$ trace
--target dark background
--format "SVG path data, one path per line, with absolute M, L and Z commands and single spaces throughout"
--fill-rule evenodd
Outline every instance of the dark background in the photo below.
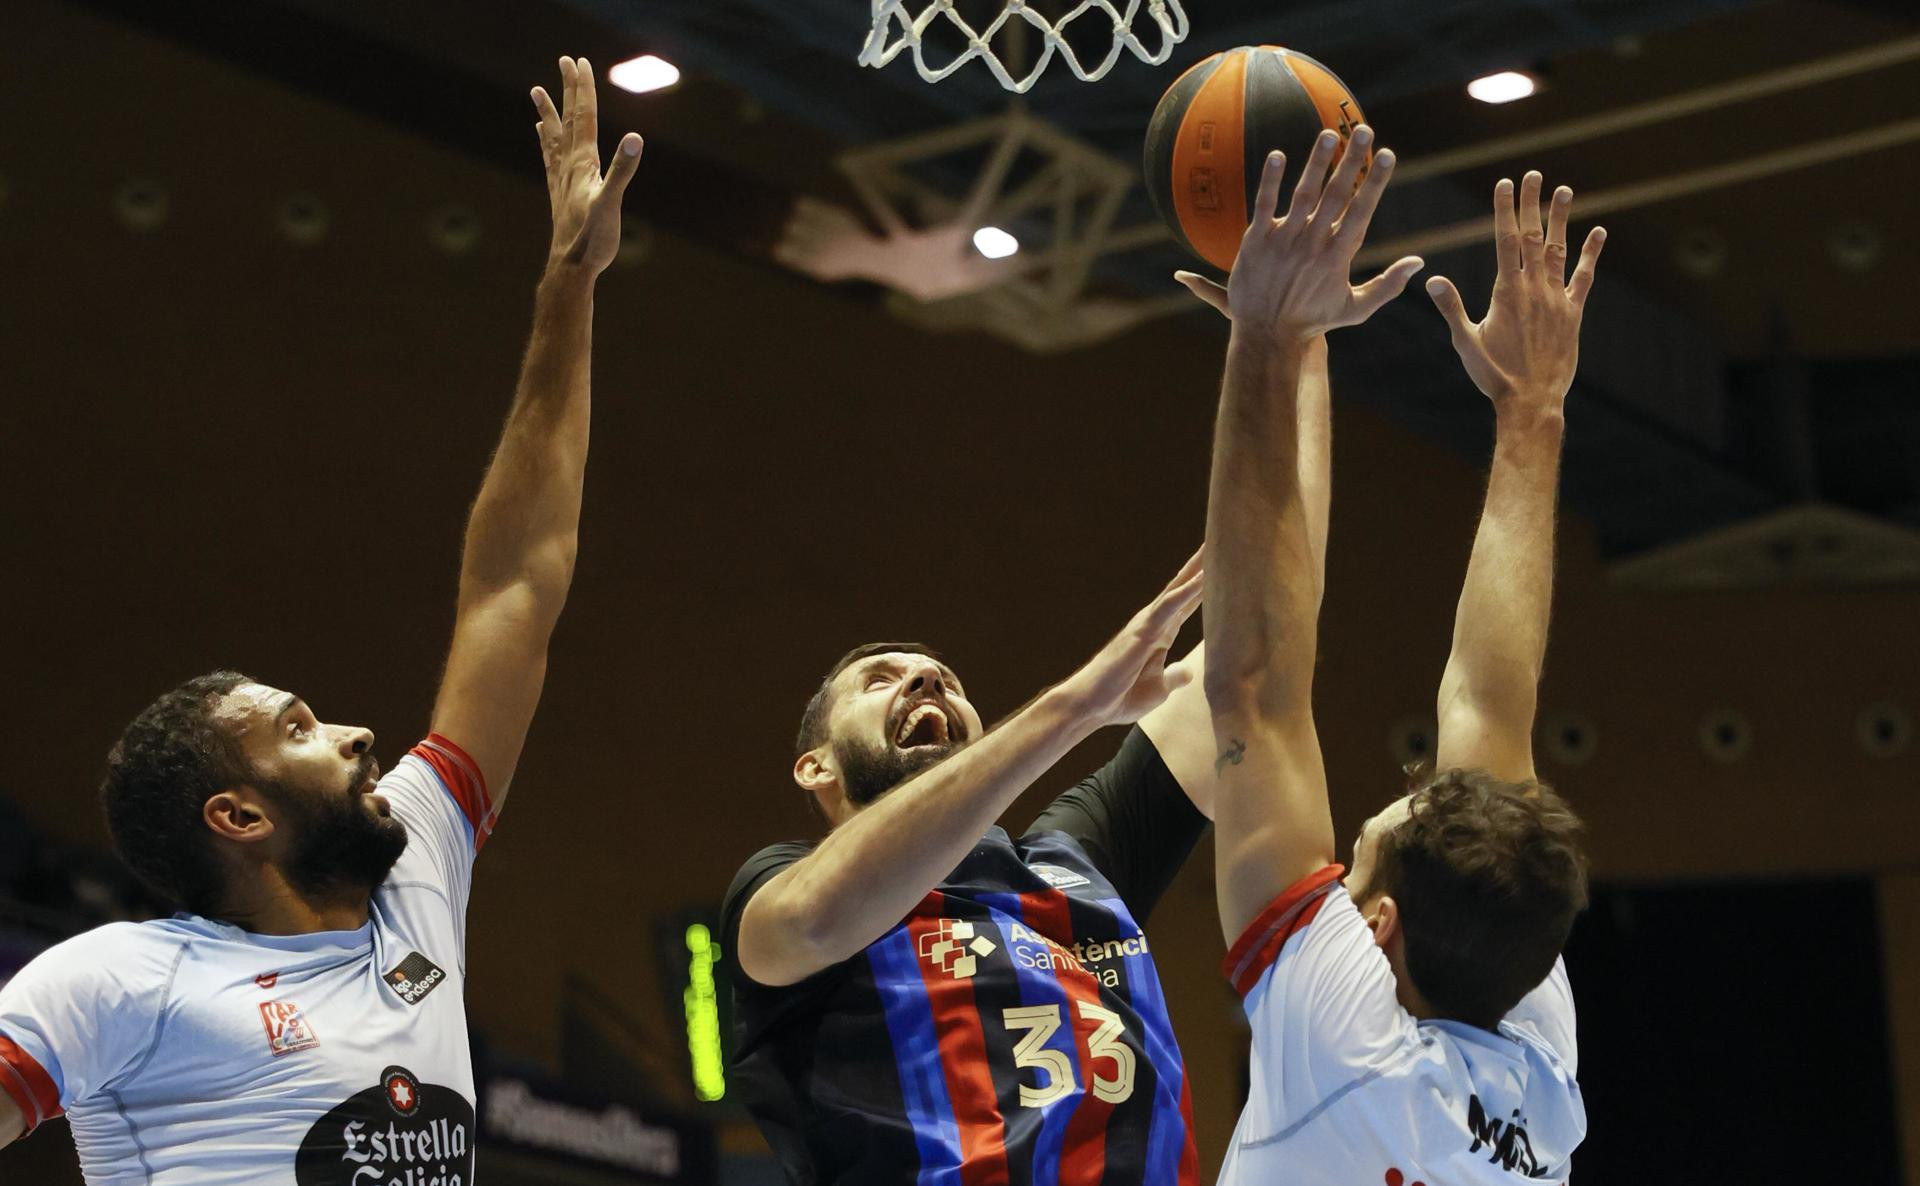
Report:
M 1040 357 L 978 332 L 937 334 L 891 318 L 870 286 L 819 286 L 767 257 L 795 193 L 845 201 L 834 152 L 1004 107 L 996 89 L 854 66 L 867 6 L 856 2 L 129 4 L 18 0 L 0 13 L 0 656 L 5 656 L 0 843 L 26 849 L 33 927 L 115 909 L 50 881 L 111 882 L 91 788 L 119 726 L 170 683 L 222 664 L 303 693 L 324 719 L 369 724 L 389 760 L 423 731 L 450 625 L 461 521 L 509 400 L 547 231 L 526 87 L 554 81 L 554 55 L 664 53 L 689 69 L 680 89 L 640 98 L 603 90 L 607 140 L 631 126 L 650 139 L 627 209 L 637 248 L 599 287 L 593 452 L 578 574 L 510 811 L 480 868 L 472 910 L 470 1014 L 501 1055 L 570 1074 L 582 1010 L 652 1099 L 695 1110 L 654 936 L 658 920 L 713 903 L 752 850 L 812 828 L 789 774 L 791 729 L 822 668 L 853 643 L 904 635 L 940 645 L 992 719 L 1071 670 L 1156 589 L 1199 539 L 1222 333 L 1209 313 L 1159 319 L 1091 348 Z M 1569 432 L 1554 642 L 1543 692 L 1542 770 L 1586 815 L 1600 890 L 1571 947 L 1591 1129 L 1581 1176 L 1604 1182 L 1920 1181 L 1920 788 L 1912 745 L 1863 746 L 1861 725 L 1920 712 L 1920 388 L 1912 286 L 1918 149 L 1907 143 L 1619 212 L 1590 309 Z M 1861 3 L 1208 4 L 1194 0 L 1195 35 L 1176 62 L 1250 40 L 1290 43 L 1338 67 L 1408 166 L 1428 154 L 1915 35 L 1904 7 Z M 1407 735 L 1427 729 L 1480 493 L 1491 423 L 1419 293 L 1335 342 L 1335 496 L 1317 708 L 1343 836 L 1393 792 Z M 1920 75 L 1911 60 L 1393 190 L 1380 220 L 1392 234 L 1481 213 L 1493 179 L 1536 164 L 1584 194 L 1915 118 Z M 1217 1168 L 1237 1107 L 1245 1038 L 1224 983 L 1204 849 L 1149 928 L 1192 1074 L 1203 1162 Z M 1124 158 L 1176 63 L 1034 90 L 1033 111 Z M 1543 70 L 1549 89 L 1524 103 L 1485 109 L 1459 92 L 1474 73 L 1521 63 Z M 76 1180 L 54 1128 L 0 1156 L 0 1182 Z M 759 1136 L 727 1106 L 712 1110 L 726 1173 L 751 1181 Z M 1095 738 L 1014 810 L 1014 823 L 1109 753 L 1118 735 Z M 1477 303 L 1492 262 L 1480 247 L 1428 256 Z M 1102 278 L 1117 291 L 1153 291 L 1177 260 L 1143 256 Z M 325 235 L 300 246 L 277 223 L 290 199 L 324 207 Z M 1729 711 L 1750 744 L 1723 762 L 1701 736 Z M 1838 262 L 1836 234 L 1877 245 L 1864 268 Z M 160 196 L 165 217 L 138 231 L 120 213 Z M 450 220 L 478 233 L 464 254 L 435 246 Z

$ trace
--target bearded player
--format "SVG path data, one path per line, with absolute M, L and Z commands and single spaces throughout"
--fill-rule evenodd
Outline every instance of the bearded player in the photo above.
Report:
M 26 967 L 0 994 L 0 1145 L 65 1112 L 91 1186 L 473 1182 L 475 1095 L 464 1008 L 465 917 L 472 864 L 501 810 L 545 676 L 547 645 L 571 583 L 588 440 L 593 287 L 618 247 L 621 198 L 639 163 L 641 138 L 625 136 L 607 173 L 600 172 L 594 79 L 587 61 L 561 58 L 562 106 L 533 90 L 554 222 L 550 256 L 536 294 L 533 330 L 511 412 L 468 521 L 453 638 L 428 735 L 382 779 L 368 729 L 324 723 L 302 698 L 231 671 L 198 677 L 165 694 L 130 723 L 110 754 L 102 795 L 117 851 L 139 876 L 186 909 L 168 921 L 104 926 L 54 947 Z
M 1185 1071 L 1142 924 L 1206 828 L 1213 780 L 1213 730 L 1201 686 L 1202 650 L 1166 666 L 1167 648 L 1200 594 L 1196 561 L 1089 663 L 989 732 L 955 672 L 925 646 L 882 642 L 854 649 L 830 669 L 804 711 L 791 775 L 831 828 L 824 840 L 763 848 L 736 875 L 723 908 L 723 946 L 736 982 L 736 1084 L 793 1183 L 1005 1182 L 1022 1184 L 1195 1183 L 1198 1173 Z M 1103 725 L 1136 722 L 1107 765 L 1054 800 L 1023 835 L 994 826 L 1001 813 L 1073 747 Z M 1300 485 L 1308 494 L 1315 543 L 1325 540 L 1329 399 L 1323 342 L 1311 342 L 1298 396 Z
M 1229 950 L 1225 970 L 1242 997 L 1254 1033 L 1249 1095 L 1222 1170 L 1221 1183 L 1489 1183 L 1566 1178 L 1586 1121 L 1578 1088 L 1573 1002 L 1560 953 L 1587 892 L 1576 817 L 1535 775 L 1530 741 L 1550 603 L 1554 502 L 1565 400 L 1576 366 L 1579 322 L 1605 232 L 1591 232 L 1570 283 L 1565 274 L 1571 190 L 1557 190 L 1543 225 L 1537 172 L 1495 191 L 1499 270 L 1488 316 L 1470 322 L 1450 281 L 1428 282 L 1469 375 L 1494 404 L 1498 426 L 1493 468 L 1439 696 L 1438 770 L 1365 824 L 1355 845 L 1353 876 L 1341 883 L 1311 702 L 1317 611 L 1305 499 L 1289 463 L 1297 448 L 1293 401 L 1305 341 L 1321 331 L 1361 322 L 1403 288 L 1421 261 L 1404 258 L 1371 282 L 1352 288 L 1348 273 L 1394 162 L 1385 150 L 1359 184 L 1372 133 L 1363 127 L 1329 180 L 1333 137 L 1318 142 L 1284 217 L 1276 217 L 1282 161 L 1271 159 L 1226 293 L 1233 326 L 1217 428 L 1208 520 L 1210 669 L 1205 683 L 1218 743 L 1216 891 Z

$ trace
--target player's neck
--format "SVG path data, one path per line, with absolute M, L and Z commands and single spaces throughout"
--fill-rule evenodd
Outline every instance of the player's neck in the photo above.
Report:
M 279 869 L 269 866 L 259 870 L 251 885 L 235 893 L 222 914 L 223 920 L 256 934 L 277 936 L 355 930 L 368 922 L 370 896 L 364 891 L 338 891 L 321 894 L 304 893 L 289 882 Z

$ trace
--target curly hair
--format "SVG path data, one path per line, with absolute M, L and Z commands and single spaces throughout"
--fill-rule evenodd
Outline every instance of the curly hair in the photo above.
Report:
M 1427 1002 L 1443 1016 L 1490 1029 L 1550 973 L 1588 899 L 1587 861 L 1578 841 L 1583 825 L 1567 803 L 1544 782 L 1506 782 L 1483 771 L 1454 769 L 1426 776 L 1412 793 L 1409 818 L 1380 838 L 1374 874 L 1364 893 L 1392 895 L 1399 909 L 1407 975 Z
M 152 890 L 192 912 L 207 915 L 216 911 L 224 888 L 222 871 L 202 816 L 203 803 L 215 793 L 249 780 L 252 774 L 233 738 L 213 717 L 223 696 L 252 678 L 233 670 L 220 670 L 190 679 L 159 697 L 130 722 L 108 754 L 100 796 L 116 851 L 138 878 Z

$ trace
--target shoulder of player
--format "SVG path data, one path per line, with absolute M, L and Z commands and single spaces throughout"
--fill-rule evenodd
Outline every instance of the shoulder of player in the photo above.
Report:
M 752 875 L 770 868 L 777 868 L 794 863 L 810 855 L 818 847 L 815 841 L 784 841 L 765 846 L 754 853 L 736 870 L 736 878 Z
M 739 866 L 730 881 L 724 900 L 730 904 L 742 895 L 755 890 L 774 874 L 811 854 L 817 846 L 813 841 L 785 841 L 766 846 L 757 851 Z
M 27 967 L 38 973 L 66 980 L 84 979 L 118 984 L 128 991 L 158 990 L 193 937 L 190 920 L 167 919 L 144 922 L 116 922 L 97 927 L 59 942 L 36 957 Z

